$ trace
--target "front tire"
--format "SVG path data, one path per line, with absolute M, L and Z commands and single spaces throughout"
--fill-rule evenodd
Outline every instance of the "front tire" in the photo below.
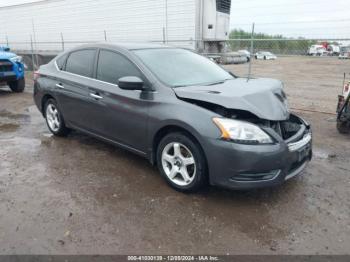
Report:
M 175 189 L 182 192 L 193 192 L 197 191 L 207 183 L 207 167 L 205 157 L 200 145 L 184 133 L 180 132 L 172 133 L 165 136 L 160 142 L 157 149 L 157 165 L 160 172 L 170 186 Z
M 23 92 L 25 87 L 25 79 L 23 78 L 21 78 L 15 81 L 8 82 L 8 84 L 10 88 L 13 91 L 11 92 L 19 93 Z
M 48 127 L 51 133 L 57 136 L 65 136 L 71 131 L 65 126 L 65 122 L 63 117 L 58 107 L 57 102 L 53 99 L 49 99 L 45 104 L 44 110 L 44 114 L 46 121 Z

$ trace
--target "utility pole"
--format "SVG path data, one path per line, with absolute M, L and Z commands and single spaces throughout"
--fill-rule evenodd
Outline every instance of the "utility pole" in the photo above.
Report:
M 253 23 L 252 26 L 251 40 L 250 53 L 250 58 L 249 62 L 248 73 L 247 82 L 248 82 L 251 76 L 251 70 L 253 57 L 254 45 L 254 33 L 255 23 Z

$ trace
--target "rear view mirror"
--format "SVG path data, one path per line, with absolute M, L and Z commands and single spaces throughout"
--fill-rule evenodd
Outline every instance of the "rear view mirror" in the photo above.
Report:
M 126 90 L 143 90 L 144 88 L 144 84 L 142 80 L 138 77 L 132 76 L 125 76 L 127 77 L 123 77 L 118 80 L 118 84 L 119 88 Z

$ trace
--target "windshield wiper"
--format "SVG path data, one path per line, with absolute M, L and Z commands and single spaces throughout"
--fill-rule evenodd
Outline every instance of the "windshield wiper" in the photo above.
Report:
M 222 84 L 226 82 L 227 80 L 231 80 L 230 79 L 231 78 L 226 79 L 215 82 L 207 84 L 206 86 L 217 85 L 218 84 Z
M 191 85 L 173 85 L 172 88 L 186 87 Z

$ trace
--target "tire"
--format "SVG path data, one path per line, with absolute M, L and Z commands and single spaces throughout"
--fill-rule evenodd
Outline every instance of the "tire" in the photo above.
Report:
M 44 112 L 44 116 L 46 120 L 47 125 L 51 133 L 55 135 L 55 136 L 59 136 L 62 137 L 67 135 L 70 131 L 71 130 L 66 127 L 64 119 L 58 107 L 57 103 L 54 99 L 50 99 L 45 103 Z
M 266 56 L 264 56 L 264 60 L 266 60 Z
M 203 152 L 199 144 L 184 133 L 180 132 L 172 133 L 165 136 L 160 142 L 157 148 L 157 165 L 161 174 L 169 185 L 176 190 L 182 192 L 196 192 L 207 184 L 207 163 Z M 184 171 L 187 176 L 187 182 L 185 178 Z M 176 148 L 178 148 L 177 152 L 181 153 L 175 153 Z
M 337 121 L 337 128 L 338 132 L 342 134 L 346 134 L 350 133 L 350 122 L 347 122 Z
M 25 80 L 24 78 L 20 78 L 19 80 L 8 82 L 8 84 L 10 88 L 13 91 L 11 92 L 19 93 L 23 92 L 25 87 Z

